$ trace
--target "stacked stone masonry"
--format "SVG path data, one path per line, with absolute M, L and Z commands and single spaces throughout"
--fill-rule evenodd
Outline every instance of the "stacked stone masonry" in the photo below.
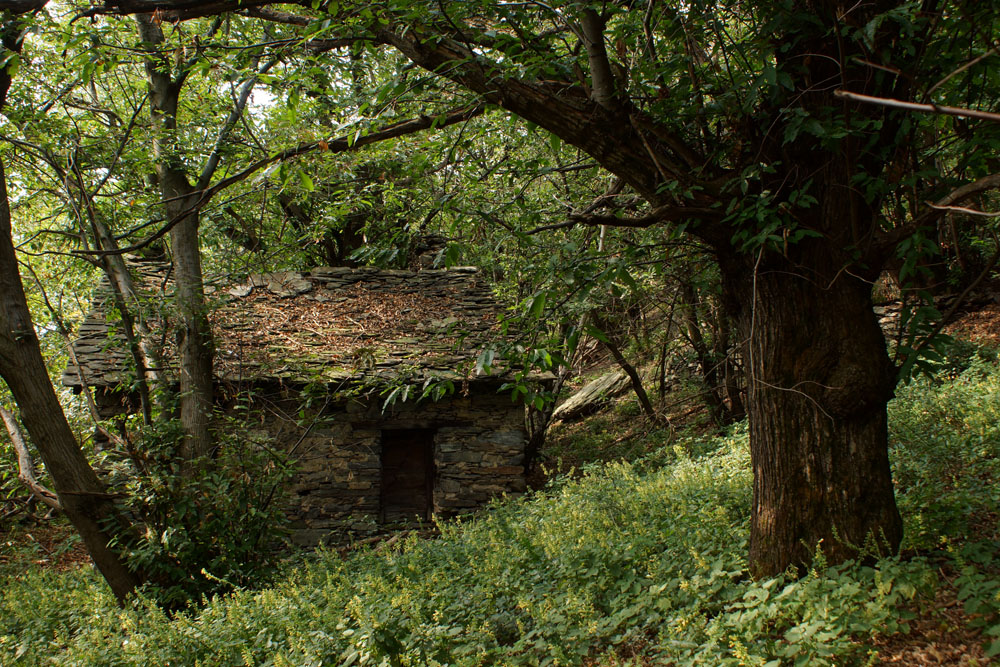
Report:
M 500 496 L 519 494 L 525 490 L 524 462 L 525 440 L 523 406 L 512 403 L 508 395 L 498 392 L 495 383 L 472 383 L 467 396 L 454 396 L 435 402 L 403 402 L 382 410 L 381 399 L 354 398 L 331 405 L 302 419 L 270 420 L 258 426 L 269 441 L 283 444 L 292 457 L 297 471 L 288 489 L 289 509 L 295 543 L 306 545 L 338 541 L 349 535 L 369 532 L 379 529 L 382 475 L 381 439 L 383 431 L 406 429 L 430 430 L 433 434 L 433 477 L 432 510 L 435 516 L 448 517 L 472 511 Z M 258 398 L 264 413 L 295 415 L 298 401 L 293 391 Z

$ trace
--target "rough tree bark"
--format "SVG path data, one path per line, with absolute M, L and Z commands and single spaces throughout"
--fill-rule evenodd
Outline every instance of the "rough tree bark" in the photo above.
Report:
M 895 551 L 902 536 L 902 523 L 895 502 L 888 460 L 886 407 L 897 378 L 870 303 L 870 283 L 843 273 L 819 244 L 809 244 L 810 267 L 825 263 L 824 273 L 803 276 L 801 266 L 775 254 L 758 265 L 743 258 L 722 264 L 726 289 L 739 306 L 737 317 L 745 347 L 753 486 L 750 562 L 755 575 L 779 573 L 790 564 L 808 566 L 819 544 L 831 563 L 854 557 L 871 533 L 883 549 Z

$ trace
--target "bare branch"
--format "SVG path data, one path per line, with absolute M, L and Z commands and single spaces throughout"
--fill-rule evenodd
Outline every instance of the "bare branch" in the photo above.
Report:
M 37 481 L 31 456 L 19 426 L 13 414 L 5 406 L 0 406 L 0 413 L 12 443 L 17 453 L 19 470 L 18 477 L 27 488 L 46 505 L 54 509 L 61 510 L 61 505 L 56 494 Z
M 1000 52 L 1000 46 L 989 50 L 980 56 L 971 60 L 950 73 L 944 77 L 933 86 L 925 93 L 924 98 L 926 100 L 940 87 L 955 76 L 963 72 L 989 57 Z
M 878 263 L 883 260 L 893 252 L 897 243 L 910 236 L 923 227 L 932 224 L 948 212 L 954 210 L 958 204 L 976 195 L 992 190 L 1000 190 L 1000 172 L 983 177 L 956 189 L 933 204 L 928 203 L 929 209 L 906 224 L 897 227 L 888 231 L 882 236 L 873 250 L 873 256 L 869 258 L 869 263 Z
M 260 75 L 265 74 L 279 61 L 277 57 L 270 59 L 259 68 L 257 72 L 246 80 L 241 87 L 238 96 L 230 113 L 219 132 L 211 153 L 204 165 L 196 187 L 199 191 L 207 188 L 220 162 L 222 146 L 228 138 L 236 124 L 242 116 L 254 87 L 259 80 Z
M 207 199 L 223 189 L 250 176 L 266 166 L 321 149 L 326 152 L 336 153 L 353 151 L 365 146 L 417 132 L 426 129 L 441 128 L 457 123 L 466 121 L 482 114 L 485 110 L 485 105 L 479 104 L 434 117 L 423 116 L 393 124 L 381 130 L 354 139 L 344 136 L 327 140 L 306 143 L 258 161 L 241 171 L 221 181 L 204 192 L 202 198 Z
M 930 208 L 935 209 L 952 212 L 957 212 L 972 215 L 986 217 L 1000 217 L 1000 212 L 986 212 L 959 206 L 943 206 L 927 201 L 929 202 L 925 202 Z
M 870 96 L 843 90 L 834 90 L 834 96 L 860 102 L 926 113 L 932 113 L 980 119 L 995 122 L 1000 122 L 1000 114 L 990 112 L 932 104 L 924 104 L 886 98 Z
M 902 71 L 898 68 L 873 62 L 859 57 L 853 57 L 851 60 L 869 67 L 883 71 L 885 71 L 897 76 L 901 75 Z
M 935 203 L 934 209 L 941 212 L 933 216 L 935 219 L 944 213 L 948 207 L 952 206 L 973 196 L 989 190 L 1000 189 L 1000 172 L 980 178 L 973 182 L 958 188 Z M 928 212 L 923 215 L 929 215 L 932 213 Z

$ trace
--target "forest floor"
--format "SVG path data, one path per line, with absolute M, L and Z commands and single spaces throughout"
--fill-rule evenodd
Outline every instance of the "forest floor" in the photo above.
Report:
M 0 573 L 19 571 L 29 567 L 51 569 L 57 571 L 64 571 L 91 564 L 90 556 L 76 532 L 63 517 L 49 519 L 41 518 L 0 529 Z
M 696 438 L 716 429 L 696 400 L 676 401 L 668 423 L 651 425 L 642 417 L 632 395 L 628 393 L 597 414 L 577 421 L 556 424 L 552 429 L 541 460 L 530 480 L 532 488 L 542 488 L 551 478 L 581 470 L 591 465 L 618 460 L 633 461 L 677 440 L 678 432 Z M 908 632 L 873 636 L 866 644 L 874 649 L 868 664 L 911 667 L 949 665 L 967 667 L 993 664 L 983 648 L 991 640 L 978 626 L 976 615 L 968 610 L 962 586 L 962 575 L 953 562 L 942 559 L 937 567 L 941 584 L 932 599 L 913 604 Z M 0 526 L 0 576 L 36 569 L 64 572 L 89 565 L 89 557 L 73 530 L 63 519 L 29 519 L 13 525 Z M 962 315 L 945 330 L 957 338 L 983 345 L 1000 346 L 1000 304 L 993 302 Z M 1000 511 L 986 513 L 969 522 L 968 542 L 1000 544 Z M 609 662 L 606 654 L 598 664 L 635 665 L 655 664 L 643 657 L 641 647 L 628 643 L 615 649 L 619 662 Z M 591 375 L 601 369 L 591 368 Z
M 870 643 L 879 651 L 872 664 L 905 667 L 934 667 L 941 666 L 980 667 L 992 664 L 985 654 L 984 645 L 987 640 L 978 629 L 970 627 L 973 620 L 965 611 L 954 584 L 939 588 L 933 604 L 922 611 L 918 610 L 915 618 L 909 622 L 911 632 L 887 637 L 874 637 Z M 955 572 L 942 573 L 942 579 L 955 581 Z
M 994 664 L 986 655 L 984 646 L 993 639 L 983 635 L 959 598 L 958 573 L 942 563 L 941 578 L 944 583 L 938 590 L 934 602 L 914 609 L 909 632 L 873 638 L 871 643 L 878 650 L 870 664 L 904 667 L 949 666 L 970 667 Z M 639 416 L 634 397 L 627 393 L 600 413 L 588 419 L 556 424 L 551 429 L 542 462 L 532 479 L 533 488 L 541 488 L 549 477 L 577 470 L 590 463 L 619 459 L 632 460 L 662 445 L 660 438 L 650 437 L 650 425 Z M 958 340 L 986 346 L 1000 347 L 1000 291 L 986 301 L 959 314 L 943 331 Z M 674 411 L 670 418 L 671 426 L 693 434 L 708 434 L 714 429 L 707 408 L 693 398 L 674 402 Z M 973 529 L 967 537 L 969 542 L 988 541 L 1000 546 L 1000 514 L 994 514 L 972 524 Z M 589 374 L 594 377 L 612 366 L 605 360 Z M 627 650 L 622 656 L 623 660 L 632 659 Z

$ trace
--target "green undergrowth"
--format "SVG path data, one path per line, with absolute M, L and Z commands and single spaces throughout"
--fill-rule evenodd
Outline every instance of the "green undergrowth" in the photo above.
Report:
M 907 632 L 913 615 L 933 614 L 934 593 L 946 571 L 973 624 L 981 625 L 987 644 L 998 635 L 996 516 L 1000 444 L 1000 373 L 990 361 L 973 360 L 967 369 L 937 382 L 922 380 L 900 389 L 891 410 L 894 464 L 908 533 L 904 558 L 884 557 L 871 566 L 850 563 L 828 568 L 820 558 L 806 575 L 752 581 L 745 572 L 751 483 L 745 429 L 738 428 L 725 437 L 678 444 L 636 461 L 589 466 L 579 478 L 561 478 L 543 492 L 498 504 L 475 519 L 443 526 L 440 539 L 404 541 L 389 552 L 361 551 L 343 557 L 330 553 L 288 567 L 284 581 L 265 590 L 236 592 L 170 618 L 146 601 L 120 611 L 91 570 L 62 573 L 34 571 L 8 579 L 0 596 L 0 654 L 10 664 L 121 665 L 575 665 L 838 665 L 865 664 L 875 659 L 869 637 Z

